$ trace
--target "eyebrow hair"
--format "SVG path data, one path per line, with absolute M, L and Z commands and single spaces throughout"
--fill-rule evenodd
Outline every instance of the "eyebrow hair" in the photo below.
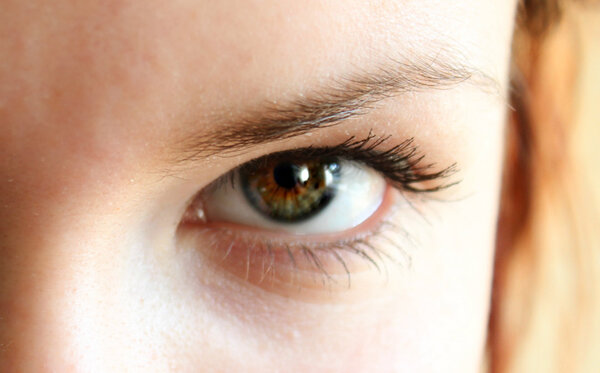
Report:
M 371 72 L 361 72 L 331 80 L 329 83 L 307 94 L 300 94 L 293 100 L 281 103 L 277 101 L 268 102 L 242 116 L 220 123 L 217 115 L 218 131 L 203 131 L 196 135 L 190 136 L 181 144 L 178 161 L 183 162 L 193 161 L 215 155 L 230 156 L 254 146 L 302 135 L 314 130 L 334 126 L 348 119 L 366 114 L 380 101 L 409 92 L 439 89 L 449 89 L 461 83 L 469 81 L 486 93 L 499 96 L 501 91 L 499 82 L 482 71 L 463 62 L 442 58 L 439 54 L 432 57 L 422 57 L 408 61 L 391 60 Z

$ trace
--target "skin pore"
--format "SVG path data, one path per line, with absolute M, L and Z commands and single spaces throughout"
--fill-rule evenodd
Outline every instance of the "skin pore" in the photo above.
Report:
M 476 372 L 480 365 L 486 336 L 499 191 L 514 2 L 480 1 L 209 1 L 61 1 L 4 1 L 0 6 L 0 338 L 0 371 L 392 372 Z M 441 168 L 456 164 L 457 170 L 447 181 L 460 183 L 427 196 L 391 190 L 380 211 L 358 228 L 326 237 L 302 237 L 303 242 L 331 241 L 374 234 L 377 221 L 386 220 L 393 228 L 371 244 L 397 258 L 376 266 L 349 257 L 352 286 L 348 287 L 339 263 L 327 264 L 338 282 L 322 281 L 318 269 L 281 265 L 271 280 L 261 278 L 261 262 L 249 265 L 243 260 L 244 250 L 232 252 L 232 260 L 218 260 L 227 235 L 213 234 L 223 222 L 182 224 L 194 198 L 225 173 L 257 157 L 300 148 L 336 146 L 351 137 L 362 139 L 370 135 L 385 139 L 387 148 L 412 138 L 424 160 Z M 232 151 L 233 134 L 262 124 L 298 126 L 298 114 L 307 103 L 316 104 L 301 119 L 313 127 L 283 139 L 243 141 Z M 364 91 L 349 89 L 351 81 L 365 89 L 365 78 L 383 72 L 413 80 L 368 86 Z M 323 103 L 336 101 L 339 120 L 323 121 Z M 230 228 L 249 236 L 247 227 Z M 267 237 L 272 232 L 251 230 Z M 283 240 L 301 240 L 288 234 Z

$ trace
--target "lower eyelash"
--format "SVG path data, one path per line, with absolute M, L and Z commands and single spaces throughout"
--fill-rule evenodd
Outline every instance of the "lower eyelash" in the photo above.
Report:
M 389 263 L 407 268 L 411 266 L 411 258 L 407 248 L 414 245 L 406 231 L 387 218 L 379 222 L 373 231 L 351 239 L 326 242 L 301 243 L 257 237 L 252 233 L 245 232 L 241 233 L 229 228 L 200 228 L 204 240 L 211 246 L 208 250 L 215 261 L 226 268 L 229 268 L 246 281 L 254 282 L 258 285 L 272 285 L 277 281 L 287 280 L 291 286 L 302 276 L 304 282 L 309 281 L 321 287 L 334 288 L 352 288 L 352 275 L 363 271 L 375 269 L 387 279 Z M 383 245 L 390 248 L 394 252 L 381 249 Z

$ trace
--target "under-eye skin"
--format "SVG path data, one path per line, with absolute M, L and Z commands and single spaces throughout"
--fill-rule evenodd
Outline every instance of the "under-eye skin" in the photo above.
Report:
M 418 215 L 410 201 L 420 195 L 428 195 L 453 185 L 454 164 L 441 169 L 425 161 L 426 157 L 418 151 L 413 138 L 394 144 L 390 136 L 380 137 L 371 133 L 361 140 L 351 137 L 338 145 L 297 149 L 270 154 L 248 162 L 229 172 L 201 191 L 191 204 L 180 228 L 200 244 L 202 254 L 238 277 L 261 286 L 293 287 L 352 286 L 351 275 L 370 271 L 385 272 L 387 262 L 406 264 L 410 261 L 409 250 L 414 244 L 410 233 L 411 229 L 398 216 Z

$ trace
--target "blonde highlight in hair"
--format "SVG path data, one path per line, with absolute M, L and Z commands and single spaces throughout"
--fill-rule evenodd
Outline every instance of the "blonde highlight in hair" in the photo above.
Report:
M 573 150 L 577 145 L 571 137 L 574 130 L 574 101 L 580 51 L 577 29 L 568 17 L 563 17 L 565 4 L 558 1 L 526 0 L 521 2 L 514 42 L 513 90 L 511 94 L 513 108 L 508 128 L 502 203 L 499 222 L 494 286 L 489 336 L 489 367 L 491 372 L 597 372 L 600 366 L 600 328 L 597 319 L 600 309 L 597 296 L 600 277 L 599 242 L 596 230 L 598 195 L 594 190 L 586 190 L 585 175 Z

